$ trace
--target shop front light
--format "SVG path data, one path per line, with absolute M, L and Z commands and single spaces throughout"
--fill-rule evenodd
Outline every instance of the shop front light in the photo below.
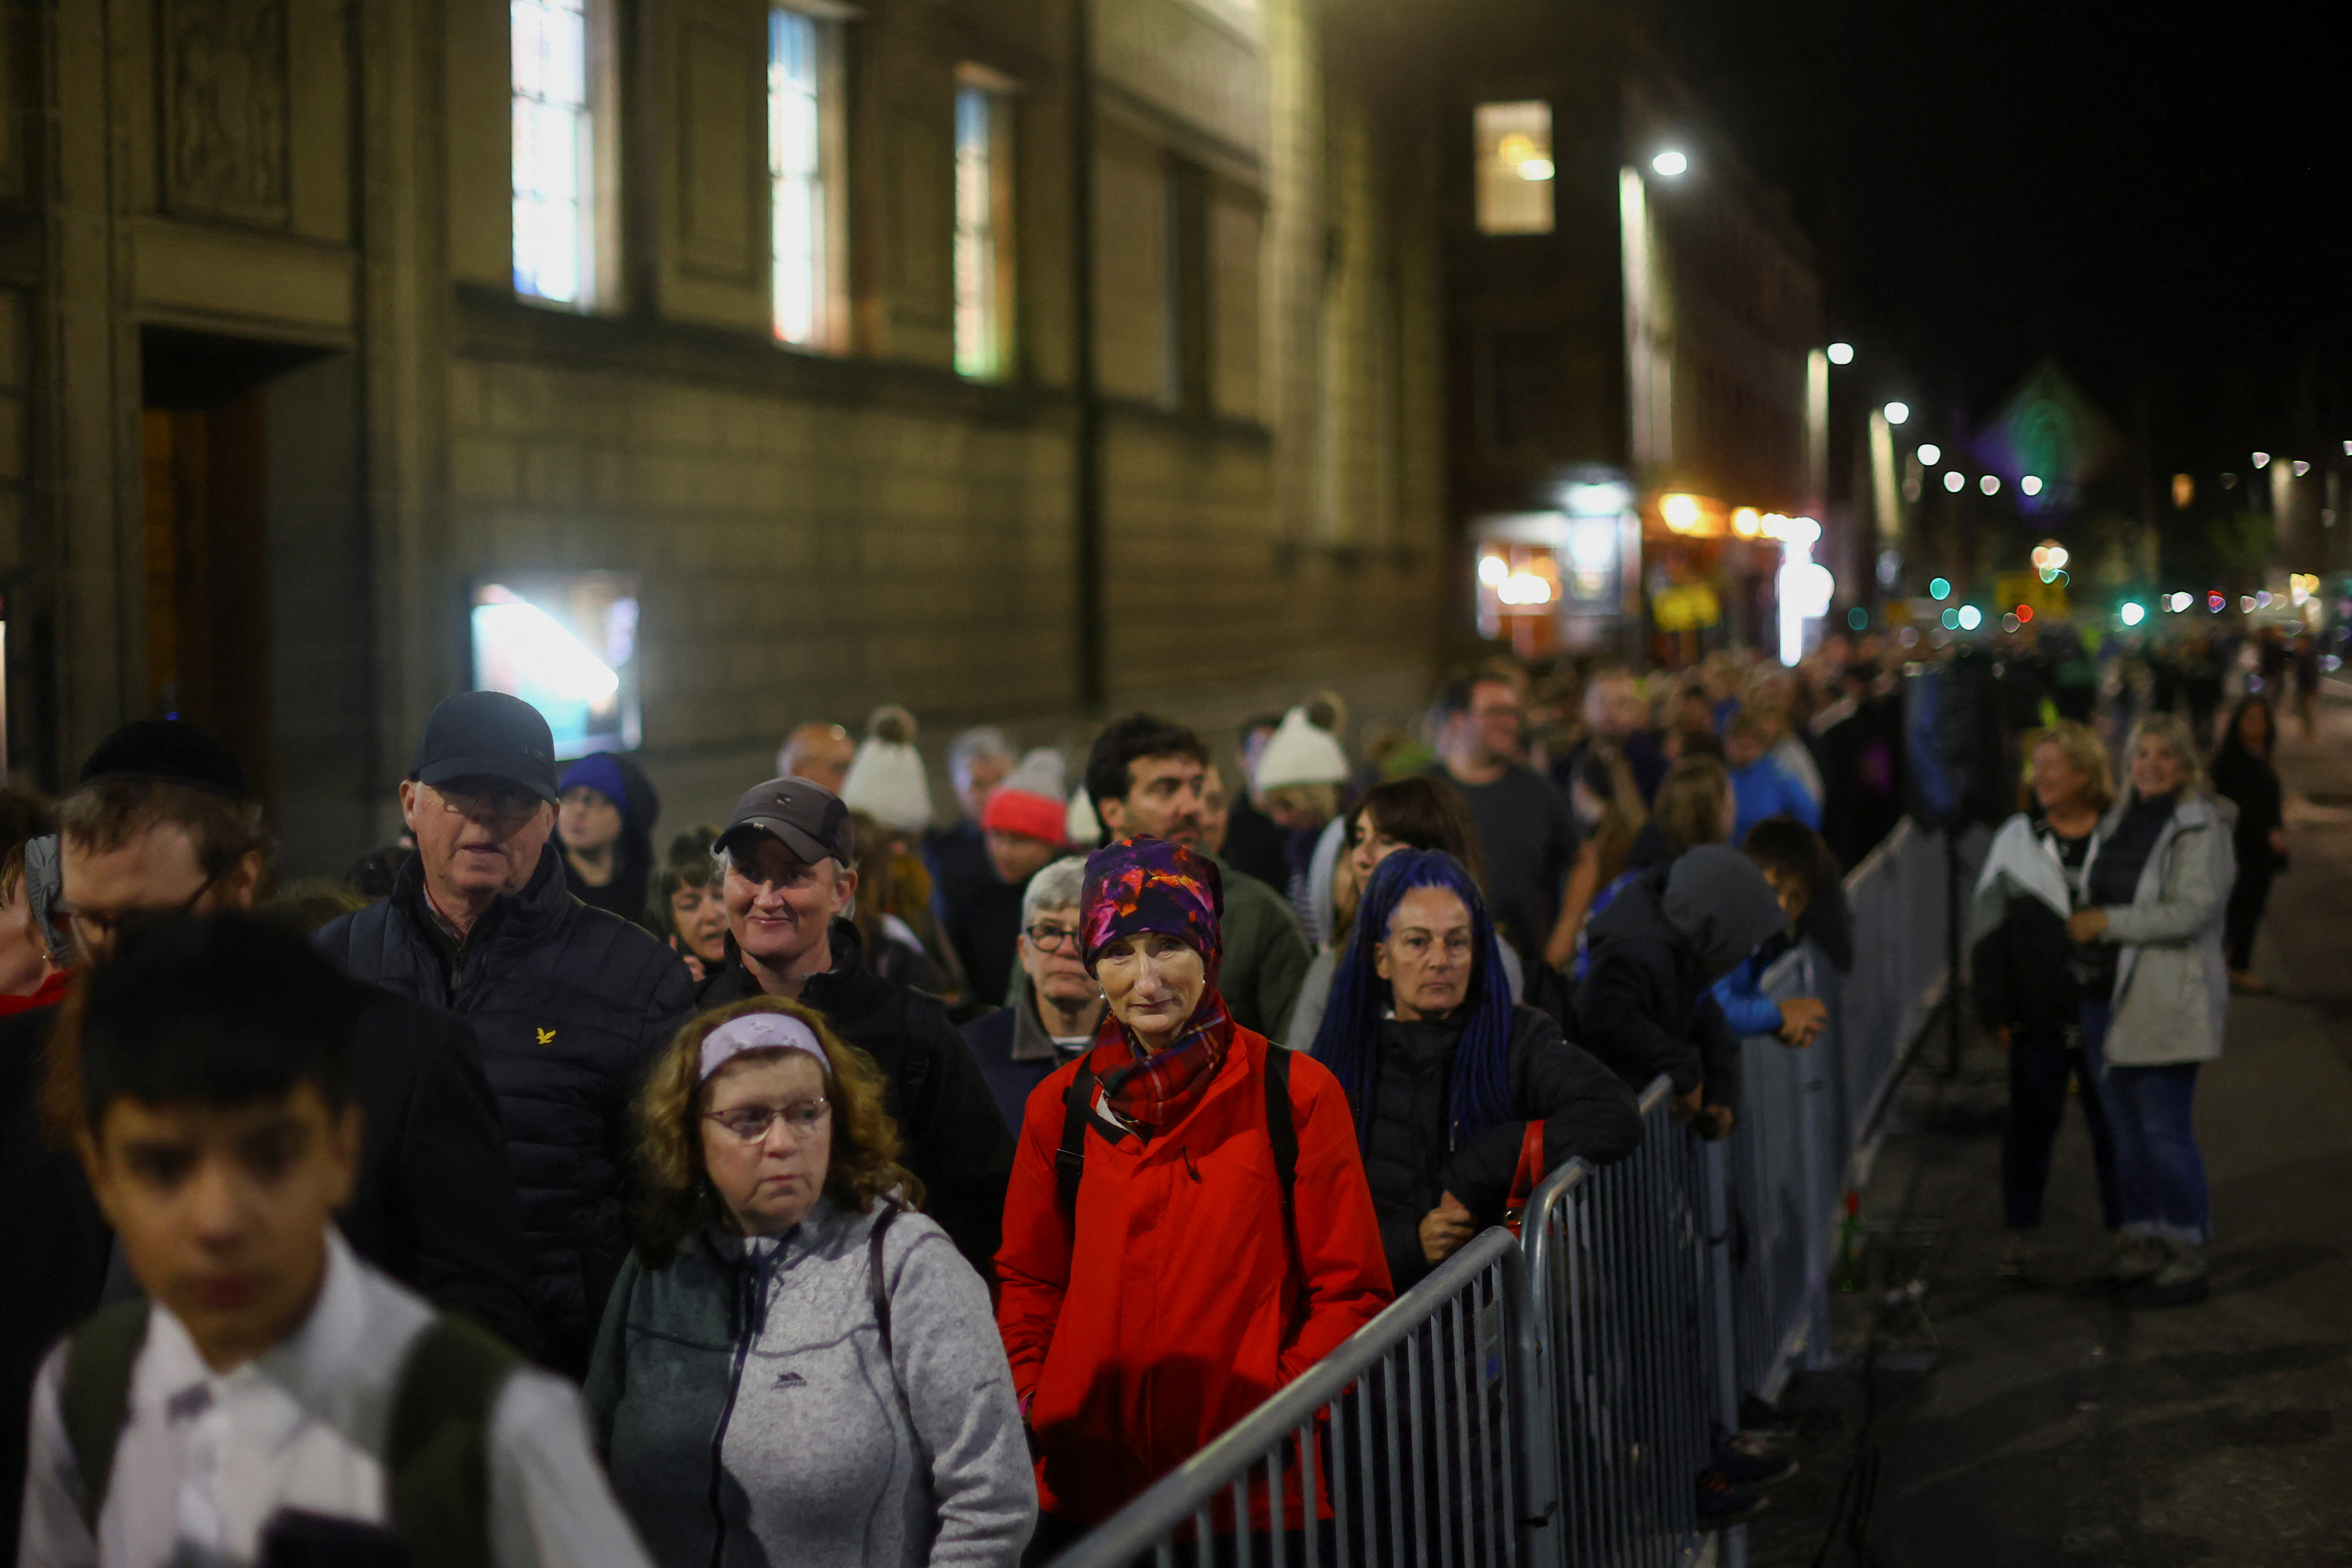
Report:
M 1477 570 L 1480 582 L 1490 588 L 1501 588 L 1510 576 L 1509 567 L 1502 556 L 1489 553 L 1481 556 Z

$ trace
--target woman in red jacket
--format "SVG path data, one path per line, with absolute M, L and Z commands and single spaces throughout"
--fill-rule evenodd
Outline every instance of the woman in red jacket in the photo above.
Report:
M 1043 1515 L 1031 1557 L 1039 1560 L 1148 1488 L 1369 1321 L 1391 1298 L 1390 1277 L 1348 1101 L 1329 1070 L 1235 1025 L 1217 991 L 1223 889 L 1217 866 L 1181 846 L 1141 837 L 1109 844 L 1088 858 L 1080 917 L 1083 952 L 1109 1005 L 1090 1053 L 1048 1078 L 1030 1095 L 1009 1192 L 1001 1253 L 999 1320 L 1022 1406 L 1036 1441 Z M 1286 1215 L 1282 1164 L 1294 1163 Z M 1266 1526 L 1262 1498 L 1251 1523 Z

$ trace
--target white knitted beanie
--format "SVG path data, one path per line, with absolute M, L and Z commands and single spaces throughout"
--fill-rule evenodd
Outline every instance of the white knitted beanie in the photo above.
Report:
M 1066 843 L 1089 851 L 1100 843 L 1103 828 L 1088 793 L 1082 784 L 1070 796 L 1066 817 Z
M 869 721 L 867 736 L 859 745 L 842 790 L 842 801 L 854 810 L 862 810 L 896 833 L 915 834 L 929 826 L 932 815 L 930 794 L 920 754 L 913 744 L 915 726 L 912 717 L 902 707 L 887 706 L 877 710 Z
M 1305 707 L 1290 709 L 1261 753 L 1251 786 L 1259 795 L 1285 785 L 1344 783 L 1349 775 L 1349 765 L 1336 738 L 1312 722 Z

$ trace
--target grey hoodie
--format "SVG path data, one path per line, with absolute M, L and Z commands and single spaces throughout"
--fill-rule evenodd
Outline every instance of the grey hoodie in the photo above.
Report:
M 1668 878 L 1662 906 L 1667 922 L 1697 956 L 1711 985 L 1788 923 L 1769 882 L 1747 855 L 1724 846 L 1704 846 L 1688 850 L 1675 860 Z
M 923 1564 L 1013 1568 L 1035 1525 L 1036 1490 L 1010 1373 L 984 1285 L 933 1220 L 903 1213 L 884 1235 L 883 1264 L 890 1307 L 893 1354 L 884 1357 L 870 1290 L 867 1240 L 874 1219 L 821 1200 L 803 1224 L 780 1237 L 750 1240 L 706 1234 L 665 1269 L 648 1270 L 633 1256 L 611 1296 L 585 1390 L 616 1491 L 663 1568 L 916 1568 Z

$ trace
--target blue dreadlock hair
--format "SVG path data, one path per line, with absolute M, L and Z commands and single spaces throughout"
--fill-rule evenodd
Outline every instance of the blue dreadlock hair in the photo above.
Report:
M 1407 893 L 1418 888 L 1442 888 L 1460 896 L 1471 918 L 1474 965 L 1463 1015 L 1465 1026 L 1452 1063 L 1449 1116 L 1454 1143 L 1511 1119 L 1507 1072 L 1513 1006 L 1492 920 L 1478 885 L 1461 863 L 1440 850 L 1400 849 L 1381 861 L 1365 889 L 1347 951 L 1340 960 L 1311 1054 L 1337 1076 L 1355 1113 L 1360 1142 L 1367 1133 L 1381 1024 L 1391 999 L 1389 986 L 1378 976 L 1373 950 L 1386 939 L 1395 909 Z

